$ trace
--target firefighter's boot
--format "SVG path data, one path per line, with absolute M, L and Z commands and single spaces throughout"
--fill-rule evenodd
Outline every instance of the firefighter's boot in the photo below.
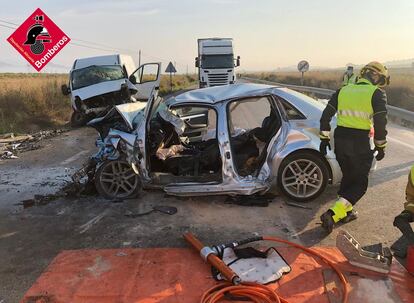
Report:
M 339 221 L 342 223 L 347 223 L 357 219 L 358 217 L 358 212 L 356 210 L 352 209 L 351 211 L 347 212 L 347 216 Z
M 357 218 L 357 213 L 353 209 L 352 204 L 347 200 L 341 197 L 337 200 L 333 206 L 320 217 L 322 223 L 322 227 L 329 233 L 331 233 L 335 224 L 341 221 L 345 223 L 349 222 Z
M 329 233 L 331 233 L 333 229 L 335 223 L 333 219 L 334 214 L 330 209 L 323 214 L 322 214 L 320 218 L 322 223 L 322 227 Z

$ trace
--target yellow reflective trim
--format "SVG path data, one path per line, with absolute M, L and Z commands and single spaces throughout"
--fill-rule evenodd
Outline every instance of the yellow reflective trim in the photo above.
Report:
M 332 210 L 334 214 L 332 217 L 335 223 L 339 222 L 339 221 L 347 216 L 347 212 L 352 211 L 353 207 L 351 203 L 345 199 L 344 198 L 340 198 L 340 199 L 336 201 L 334 205 L 329 209 Z
M 339 110 L 338 113 L 339 114 L 343 116 L 351 117 L 355 117 L 365 119 L 371 119 L 372 117 L 372 115 L 366 112 L 351 110 Z
M 411 183 L 414 187 L 414 165 L 413 165 L 410 172 L 411 179 Z

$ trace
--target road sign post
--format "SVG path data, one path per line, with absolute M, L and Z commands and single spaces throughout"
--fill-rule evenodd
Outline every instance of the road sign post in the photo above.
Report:
M 308 71 L 309 69 L 309 63 L 305 60 L 303 60 L 299 62 L 297 67 L 299 72 L 301 72 L 301 84 L 303 87 L 304 83 L 304 73 Z
M 173 62 L 169 62 L 169 63 L 165 71 L 165 72 L 170 74 L 170 90 L 171 94 L 173 90 L 172 79 L 172 73 L 176 73 L 177 71 L 173 64 L 171 63 Z

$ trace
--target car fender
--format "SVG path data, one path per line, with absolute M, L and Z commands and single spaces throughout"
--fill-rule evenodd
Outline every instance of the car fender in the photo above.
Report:
M 319 140 L 318 136 L 309 131 L 305 129 L 300 131 L 293 129 L 289 129 L 284 139 L 284 143 L 280 148 L 272 149 L 273 153 L 270 158 L 272 171 L 272 185 L 276 184 L 279 168 L 283 160 L 291 154 L 298 151 L 303 150 L 311 150 L 315 152 L 319 153 Z M 328 165 L 331 166 L 329 159 L 328 157 L 333 155 L 332 151 L 329 151 L 330 156 L 329 154 L 326 160 Z

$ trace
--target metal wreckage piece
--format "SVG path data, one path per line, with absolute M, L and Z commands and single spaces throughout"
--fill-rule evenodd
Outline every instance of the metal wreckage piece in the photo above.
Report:
M 381 253 L 368 251 L 363 249 L 358 241 L 351 235 L 347 231 L 339 230 L 336 240 L 336 245 L 343 255 L 348 259 L 349 263 L 355 266 L 378 272 L 383 273 L 389 273 L 391 266 L 392 260 L 392 256 L 391 251 L 387 248 L 383 248 Z

